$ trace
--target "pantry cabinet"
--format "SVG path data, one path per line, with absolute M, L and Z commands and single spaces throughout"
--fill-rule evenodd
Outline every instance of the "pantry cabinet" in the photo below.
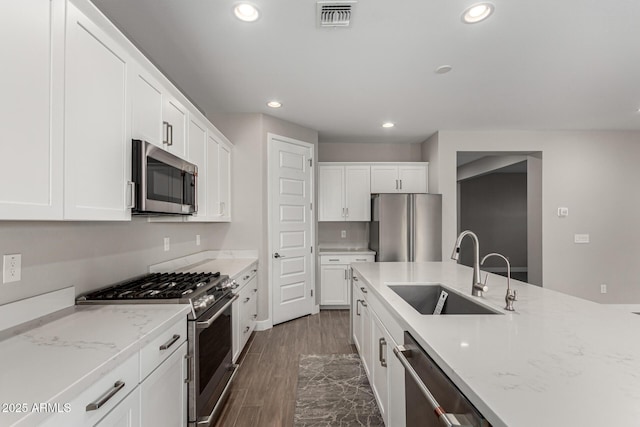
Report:
M 0 146 L 0 180 L 3 184 L 0 188 L 0 219 L 16 220 L 37 219 L 62 219 L 63 212 L 62 169 L 63 144 L 62 119 L 63 108 L 64 32 L 64 0 L 31 0 L 27 1 L 7 1 L 2 4 L 3 11 L 0 15 L 0 51 L 3 61 L 0 71 L 0 78 L 3 82 L 3 101 L 0 105 L 0 128 L 2 132 L 3 142 Z
M 428 164 L 424 162 L 422 163 L 382 163 L 372 164 L 371 169 L 371 193 L 428 193 Z
M 131 60 L 126 51 L 71 3 L 67 3 L 65 90 L 64 192 L 65 196 L 64 218 L 76 220 L 129 220 L 132 194 L 129 182 L 131 173 L 130 130 L 128 116 L 129 111 L 127 73 Z
M 370 221 L 370 166 L 362 164 L 343 164 L 319 163 L 319 206 L 318 221 Z

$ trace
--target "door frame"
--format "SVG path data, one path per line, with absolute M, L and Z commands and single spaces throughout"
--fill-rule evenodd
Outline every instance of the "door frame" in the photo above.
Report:
M 274 172 L 271 167 L 273 155 L 273 141 L 278 140 L 310 149 L 312 164 L 310 167 L 310 194 L 313 205 L 311 221 L 310 246 L 316 249 L 310 254 L 312 257 L 310 265 L 311 271 L 311 287 L 313 291 L 313 302 L 311 314 L 315 314 L 319 312 L 318 296 L 316 282 L 317 247 L 315 243 L 316 228 L 317 206 L 315 186 L 316 180 L 315 174 L 317 162 L 315 158 L 315 144 L 267 132 L 267 220 L 268 224 L 267 251 L 268 262 L 266 263 L 268 271 L 268 295 L 269 315 L 264 330 L 273 327 L 273 270 L 273 264 L 274 260 L 272 254 L 273 231 L 272 200 L 272 188 L 271 183 L 273 178 Z

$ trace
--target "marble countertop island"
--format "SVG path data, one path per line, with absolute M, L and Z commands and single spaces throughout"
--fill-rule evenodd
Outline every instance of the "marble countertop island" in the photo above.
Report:
M 354 272 L 359 273 L 402 327 L 410 333 L 494 427 L 615 426 L 640 426 L 640 317 L 626 310 L 614 310 L 607 306 L 513 280 L 510 285 L 519 292 L 514 312 L 504 311 L 505 277 L 490 274 L 488 280 L 489 292 L 482 297 L 471 297 L 472 269 L 452 262 L 426 263 L 354 263 Z M 503 315 L 459 315 L 437 316 L 421 315 L 387 286 L 391 283 L 434 283 L 441 283 L 500 311 Z
M 189 305 L 158 304 L 131 305 L 92 305 L 71 307 L 60 317 L 0 341 L 0 403 L 33 405 L 47 402 L 64 403 L 70 401 L 87 387 L 122 363 L 165 330 L 167 326 L 186 316 L 189 311 Z M 0 425 L 35 425 L 49 414 L 33 413 L 0 412 Z

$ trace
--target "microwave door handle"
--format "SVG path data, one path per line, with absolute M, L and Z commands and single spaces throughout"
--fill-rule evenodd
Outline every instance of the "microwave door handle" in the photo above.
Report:
M 195 212 L 193 213 L 198 213 L 198 180 L 199 182 L 198 177 L 197 167 L 196 169 L 193 176 L 194 182 L 194 206 Z

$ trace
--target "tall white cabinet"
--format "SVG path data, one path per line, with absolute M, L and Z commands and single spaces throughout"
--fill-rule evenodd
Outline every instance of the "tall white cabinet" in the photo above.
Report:
M 63 146 L 61 122 L 63 107 L 63 89 L 64 5 L 64 0 L 3 1 L 0 17 L 0 53 L 3 59 L 0 69 L 0 78 L 3 83 L 3 101 L 0 105 L 0 128 L 2 132 L 3 142 L 0 146 L 0 180 L 5 184 L 0 187 L 0 218 L 17 220 L 32 219 L 62 219 L 63 196 L 62 187 L 63 172 L 62 165 Z
M 67 3 L 67 32 L 65 78 L 65 169 L 64 174 L 65 218 L 77 220 L 130 220 L 130 185 L 130 134 L 129 105 L 127 95 L 127 67 L 131 61 L 126 51 L 71 3 Z

